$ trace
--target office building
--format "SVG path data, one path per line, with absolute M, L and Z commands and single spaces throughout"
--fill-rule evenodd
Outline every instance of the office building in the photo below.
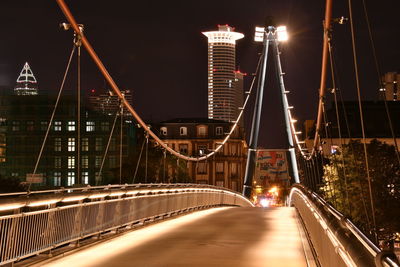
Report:
M 202 32 L 208 39 L 208 118 L 230 122 L 232 122 L 236 120 L 239 113 L 239 109 L 243 104 L 243 76 L 236 71 L 236 41 L 244 37 L 242 33 L 235 32 L 233 27 L 226 25 L 218 25 L 218 30 L 214 31 Z

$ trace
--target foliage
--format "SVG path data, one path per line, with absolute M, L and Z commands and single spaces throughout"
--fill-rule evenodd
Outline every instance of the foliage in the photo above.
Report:
M 356 224 L 367 233 L 372 233 L 373 226 L 372 221 L 372 213 L 368 180 L 367 176 L 363 144 L 358 141 L 352 141 L 348 144 L 343 146 L 341 151 L 329 157 L 330 163 L 324 166 L 324 185 L 322 189 L 325 198 L 340 211 L 351 219 Z M 386 239 L 394 233 L 400 231 L 400 188 L 400 167 L 396 155 L 394 147 L 381 142 L 377 140 L 372 140 L 367 146 L 368 162 L 371 181 L 372 197 L 374 205 L 374 210 L 379 238 Z

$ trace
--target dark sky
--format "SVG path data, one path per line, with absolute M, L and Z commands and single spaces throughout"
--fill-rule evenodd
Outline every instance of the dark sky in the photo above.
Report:
M 267 16 L 273 16 L 277 24 L 287 25 L 291 40 L 282 46 L 282 62 L 287 90 L 291 91 L 288 102 L 295 107 L 294 115 L 300 120 L 315 118 L 320 73 L 322 42 L 322 24 L 325 2 L 320 0 L 266 0 L 138 1 L 122 1 L 66 0 L 78 22 L 84 24 L 86 36 L 121 89 L 132 89 L 134 97 L 134 107 L 145 120 L 157 121 L 180 117 L 207 117 L 207 39 L 200 32 L 216 29 L 217 24 L 230 24 L 246 36 L 237 43 L 237 63 L 242 71 L 250 74 L 255 71 L 257 58 L 261 47 L 252 41 L 255 25 L 262 25 Z M 25 61 L 29 62 L 42 90 L 54 94 L 58 89 L 72 45 L 72 32 L 64 32 L 57 26 L 66 20 L 54 0 L 0 0 L 0 85 L 12 88 Z M 399 30 L 400 24 L 398 17 L 400 0 L 366 1 L 368 6 L 370 19 L 375 39 L 379 63 L 383 72 L 400 70 Z M 360 0 L 353 0 L 358 54 L 359 59 L 363 99 L 377 99 L 377 77 Z M 270 74 L 265 91 L 260 146 L 284 147 L 281 107 L 276 82 Z M 335 25 L 333 30 L 340 85 L 345 99 L 355 99 L 356 93 L 354 84 L 349 24 Z M 84 90 L 94 89 L 103 90 L 105 82 L 85 51 L 82 56 L 82 82 Z M 335 0 L 333 17 L 348 16 L 347 0 Z M 74 66 L 67 87 L 72 88 L 76 78 Z M 273 64 L 269 64 L 269 72 L 274 72 Z M 249 125 L 250 112 L 246 117 Z M 251 80 L 249 74 L 246 86 Z

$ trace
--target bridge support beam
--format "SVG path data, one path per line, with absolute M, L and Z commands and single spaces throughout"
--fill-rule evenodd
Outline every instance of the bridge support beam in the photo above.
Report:
M 249 143 L 248 155 L 247 158 L 245 174 L 243 190 L 243 195 L 248 198 L 250 198 L 252 190 L 252 183 L 254 172 L 255 166 L 256 152 L 258 141 L 258 137 L 263 97 L 267 63 L 268 53 L 270 42 L 268 37 L 271 33 L 264 32 L 264 38 L 263 45 L 264 43 L 263 52 L 263 59 L 261 67 L 261 76 L 258 82 L 256 97 L 253 116 L 252 123 L 251 133 Z

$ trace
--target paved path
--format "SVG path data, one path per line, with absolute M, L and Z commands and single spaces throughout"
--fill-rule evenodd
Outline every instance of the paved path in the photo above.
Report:
M 82 250 L 49 263 L 45 266 L 69 267 L 82 266 L 144 266 L 148 267 L 159 266 L 231 266 L 244 266 L 248 267 L 271 266 L 307 266 L 294 208 L 282 207 L 280 208 L 223 208 L 207 210 L 194 213 L 148 226 Z

